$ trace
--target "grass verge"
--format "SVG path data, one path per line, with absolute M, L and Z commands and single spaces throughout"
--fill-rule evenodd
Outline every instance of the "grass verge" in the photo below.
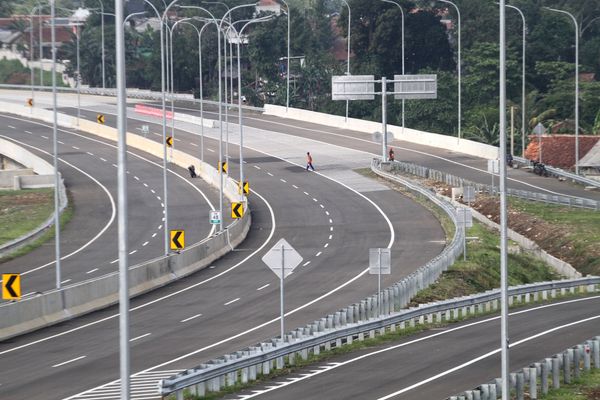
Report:
M 539 397 L 542 400 L 596 400 L 600 399 L 600 370 L 596 369 L 586 373 L 582 373 L 581 378 L 569 385 L 564 385 L 559 389 L 550 389 L 547 395 Z
M 0 245 L 18 238 L 35 229 L 45 221 L 52 215 L 54 209 L 53 198 L 53 189 L 28 189 L 24 190 L 0 190 L 0 224 L 3 228 L 0 232 Z
M 40 237 L 28 244 L 7 255 L 0 257 L 0 263 L 8 261 L 17 258 L 26 254 L 41 246 L 46 242 L 53 239 L 55 235 L 55 230 L 53 228 L 46 230 Z M 74 211 L 73 202 L 69 193 L 67 192 L 69 199 L 68 205 L 60 216 L 61 229 L 64 229 L 65 225 L 72 219 Z M 53 200 L 50 213 L 51 215 L 54 209 Z M 53 199 L 53 190 L 49 188 L 52 198 Z M 38 223 L 35 227 L 39 226 Z M 43 220 L 39 223 L 43 222 Z

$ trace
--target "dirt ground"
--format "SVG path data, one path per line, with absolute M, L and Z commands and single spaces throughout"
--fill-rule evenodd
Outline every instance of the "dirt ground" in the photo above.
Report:
M 509 206 L 508 222 L 511 229 L 532 240 L 541 248 L 550 254 L 570 264 L 577 269 L 581 265 L 586 265 L 591 257 L 600 257 L 600 246 L 586 247 L 584 252 L 576 243 L 567 228 L 551 224 L 530 214 L 518 211 Z M 477 200 L 470 205 L 476 210 L 494 222 L 499 223 L 500 219 L 499 213 L 500 207 L 498 198 L 477 194 Z M 419 180 L 421 184 L 431 188 L 440 194 L 451 197 L 451 186 L 440 182 L 423 179 L 417 179 L 412 175 L 409 179 Z M 594 271 L 581 271 L 586 274 Z

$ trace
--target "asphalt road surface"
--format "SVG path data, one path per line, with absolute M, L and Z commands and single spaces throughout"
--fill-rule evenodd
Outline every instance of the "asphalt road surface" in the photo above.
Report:
M 73 218 L 61 230 L 61 283 L 65 285 L 100 276 L 117 269 L 117 238 L 116 208 L 117 190 L 116 145 L 70 129 L 60 129 L 58 133 L 59 169 L 65 181 L 73 211 Z M 164 254 L 164 231 L 162 167 L 159 160 L 139 151 L 132 151 L 128 158 L 129 236 L 129 263 L 133 265 Z M 188 172 L 178 168 L 172 168 L 169 181 L 170 207 L 170 226 L 186 230 L 188 243 L 198 242 L 210 234 L 211 228 L 207 215 L 218 199 L 216 190 L 200 180 L 190 180 Z M 3 272 L 22 273 L 23 294 L 29 295 L 55 288 L 55 261 L 54 240 L 49 240 L 40 247 L 21 257 L 2 263 L 0 267 Z M 13 141 L 52 164 L 52 127 L 46 124 L 3 115 L 0 119 L 0 135 Z
M 410 400 L 432 399 L 443 399 L 488 382 L 501 375 L 500 366 L 500 317 L 486 317 L 449 325 L 445 328 L 428 330 L 387 345 L 370 348 L 347 354 L 297 371 L 292 374 L 226 397 L 226 399 L 257 399 L 322 400 L 350 399 L 373 400 L 402 399 Z M 600 316 L 600 295 L 590 298 L 563 301 L 552 304 L 511 311 L 509 321 L 510 353 L 510 371 L 516 371 L 598 335 Z
M 278 333 L 278 279 L 259 259 L 281 236 L 287 239 L 305 259 L 286 281 L 286 327 L 292 329 L 372 294 L 376 289 L 376 279 L 366 274 L 369 248 L 391 246 L 394 272 L 382 284 L 389 285 L 423 265 L 442 250 L 445 236 L 436 218 L 426 209 L 387 187 L 353 172 L 354 168 L 367 166 L 370 155 L 344 148 L 329 149 L 328 143 L 311 146 L 320 156 L 316 173 L 307 173 L 303 167 L 305 139 L 286 136 L 264 138 L 265 132 L 248 131 L 248 139 L 252 147 L 244 151 L 245 168 L 252 190 L 250 197 L 253 221 L 249 237 L 236 250 L 214 263 L 212 267 L 180 281 L 133 300 L 131 316 L 132 368 L 138 380 L 150 376 L 154 382 L 160 377 L 272 336 Z M 100 387 L 118 378 L 118 321 L 115 307 L 0 344 L 0 359 L 4 365 L 18 366 L 0 372 L 0 396 L 4 399 L 107 398 L 114 394 L 110 386 Z M 186 145 L 185 150 L 194 151 L 199 135 L 178 129 L 176 138 Z M 206 162 L 216 165 L 218 143 L 211 137 L 206 137 Z M 134 386 L 134 393 L 141 398 L 156 393 L 147 384 Z M 129 130 L 134 132 L 141 122 L 129 120 Z M 157 124 L 151 124 L 151 136 L 158 138 Z M 230 174 L 237 174 L 236 160 L 232 159 Z M 237 146 L 230 145 L 230 154 L 238 154 Z M 87 390 L 92 390 L 85 395 L 76 395 Z

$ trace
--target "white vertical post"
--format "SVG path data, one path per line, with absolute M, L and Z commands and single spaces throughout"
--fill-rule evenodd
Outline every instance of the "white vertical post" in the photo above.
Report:
M 115 0 L 116 58 L 117 106 L 118 146 L 118 238 L 119 268 L 119 318 L 120 340 L 120 377 L 121 381 L 120 398 L 126 400 L 130 399 L 130 365 L 129 342 L 129 283 L 128 270 L 127 217 L 127 136 L 126 81 L 125 58 L 124 27 L 122 22 L 124 18 L 123 11 L 123 0 Z
M 500 116 L 499 124 L 500 128 L 500 223 L 501 242 L 500 244 L 501 292 L 502 305 L 501 310 L 501 343 L 502 399 L 507 400 L 510 398 L 509 387 L 509 350 L 508 346 L 509 342 L 508 331 L 508 290 L 507 227 L 508 220 L 507 215 L 506 176 L 507 166 L 505 161 L 507 149 L 506 142 L 506 51 L 505 0 L 500 0 L 500 102 L 499 106 Z
M 55 214 L 54 212 L 55 229 L 56 283 L 56 288 L 61 289 L 61 262 L 60 239 L 60 232 L 59 193 L 60 181 L 58 167 L 58 162 L 57 113 L 56 63 L 56 42 L 55 9 L 55 0 L 50 0 L 51 12 L 51 42 L 52 64 L 52 86 L 53 108 L 53 136 L 54 176 L 54 196 Z
M 350 63 L 351 41 L 351 9 L 347 1 L 346 0 L 342 0 L 348 9 L 348 17 L 347 38 L 348 38 L 347 43 L 347 71 L 346 73 L 349 77 L 350 73 Z M 346 101 L 345 123 L 348 119 L 349 107 L 349 100 L 346 100 Z
M 280 289 L 280 337 L 283 341 L 284 335 L 284 288 L 285 256 L 285 247 L 282 243 L 281 248 L 281 266 Z
M 382 257 L 381 248 L 378 248 L 378 317 L 382 316 L 381 315 L 381 275 L 382 261 Z
M 381 81 L 382 87 L 382 161 L 387 161 L 387 118 L 387 78 L 383 76 Z
M 81 90 L 81 84 L 80 61 L 80 49 L 79 26 L 79 20 L 75 26 L 76 32 L 76 46 L 77 68 L 77 100 L 78 104 L 77 111 L 77 126 L 79 127 L 80 120 L 81 104 L 80 98 Z

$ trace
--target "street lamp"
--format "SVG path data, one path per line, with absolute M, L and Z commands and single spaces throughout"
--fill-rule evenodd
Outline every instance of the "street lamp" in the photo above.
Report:
M 516 10 L 520 14 L 522 21 L 522 102 L 521 111 L 522 115 L 521 130 L 522 152 L 522 157 L 525 157 L 525 146 L 526 124 L 526 42 L 527 28 L 526 21 L 525 17 L 523 13 L 520 9 L 516 7 L 511 5 L 505 4 L 506 7 Z
M 347 1 L 346 0 L 342 0 L 348 9 L 348 16 L 347 39 L 347 68 L 346 75 L 350 76 L 350 60 L 351 38 L 351 9 Z M 349 100 L 346 100 L 346 105 L 345 122 L 347 123 L 349 111 Z
M 101 12 L 101 49 L 102 71 L 102 86 L 104 90 L 106 88 L 105 71 L 105 46 L 104 23 L 104 8 L 102 0 L 98 0 L 100 4 Z
M 396 5 L 399 9 L 401 13 L 402 19 L 401 23 L 401 27 L 402 55 L 401 54 L 402 60 L 402 75 L 406 74 L 405 73 L 405 17 L 404 10 L 400 4 L 394 1 L 390 0 L 381 0 L 381 1 L 392 4 Z M 403 97 L 402 102 L 402 134 L 404 133 L 405 121 L 405 100 Z
M 579 174 L 579 33 L 580 35 L 579 26 L 577 20 L 572 14 L 566 11 L 547 7 L 542 8 L 555 12 L 567 15 L 571 18 L 574 24 L 575 28 L 575 126 L 575 160 L 576 174 Z
M 287 69 L 286 76 L 287 74 L 286 93 L 286 113 L 288 112 L 290 100 L 290 9 L 288 3 L 284 0 L 280 0 L 285 4 L 287 11 Z
M 33 57 L 33 19 L 33 15 L 36 11 L 36 10 L 40 11 L 43 6 L 39 5 L 33 7 L 30 12 L 29 16 L 30 24 L 30 61 L 31 85 L 31 94 L 32 102 L 34 99 L 34 80 Z M 41 61 L 41 52 L 40 54 L 40 63 Z M 41 20 L 41 15 L 39 17 Z M 40 66 L 41 68 L 41 63 Z
M 508 258 L 507 254 L 508 246 L 508 239 L 507 234 L 508 226 L 507 193 L 507 168 L 506 157 L 507 153 L 506 132 L 506 22 L 506 4 L 505 0 L 500 0 L 500 38 L 499 42 L 500 52 L 500 59 L 499 63 L 500 77 L 499 87 L 500 97 L 499 107 L 500 171 L 500 255 L 501 289 L 501 357 L 502 400 L 510 400 L 509 385 L 509 347 L 508 324 Z
M 457 64 L 458 78 L 458 139 L 460 140 L 462 137 L 462 123 L 461 119 L 462 113 L 462 100 L 461 77 L 461 72 L 462 68 L 461 63 L 461 15 L 458 6 L 454 3 L 448 0 L 434 0 L 452 5 L 455 9 L 457 13 L 458 23 L 458 30 L 457 34 L 458 38 L 458 60 Z

